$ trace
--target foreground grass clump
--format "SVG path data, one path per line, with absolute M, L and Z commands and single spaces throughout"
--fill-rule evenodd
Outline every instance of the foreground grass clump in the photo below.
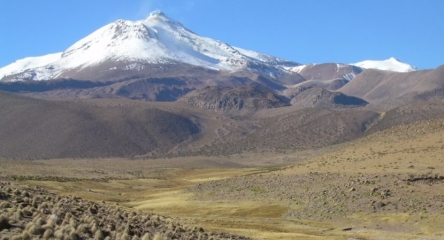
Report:
M 144 214 L 119 207 L 89 201 L 73 196 L 60 196 L 37 187 L 30 187 L 15 185 L 8 182 L 0 183 L 0 236 L 1 240 L 54 239 L 66 240 L 89 239 L 106 240 L 104 239 L 145 240 L 182 239 L 248 239 L 244 237 L 221 233 L 207 233 L 201 227 L 185 226 L 175 219 L 155 214 Z

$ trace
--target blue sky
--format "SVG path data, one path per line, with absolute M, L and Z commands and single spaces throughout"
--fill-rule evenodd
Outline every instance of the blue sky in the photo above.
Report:
M 75 0 L 71 1 L 59 0 L 2 0 L 0 6 L 0 67 L 27 56 L 37 56 L 62 51 L 100 27 L 117 19 L 137 20 L 144 19 L 152 11 L 158 9 L 200 35 L 217 39 L 232 45 L 272 55 L 302 63 L 312 63 L 335 62 L 350 63 L 365 60 L 381 60 L 394 57 L 422 69 L 435 68 L 444 63 L 444 1 L 440 0 L 308 0 L 192 0 Z

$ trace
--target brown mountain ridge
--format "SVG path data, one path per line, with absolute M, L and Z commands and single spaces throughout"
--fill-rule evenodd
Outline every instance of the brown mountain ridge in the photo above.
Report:
M 192 106 L 221 113 L 228 116 L 239 117 L 248 115 L 260 110 L 265 109 L 289 106 L 289 101 L 284 97 L 278 95 L 266 88 L 256 85 L 251 85 L 247 86 L 242 86 L 234 88 L 212 86 L 203 88 L 192 92 L 179 99 L 179 101 L 184 102 Z
M 415 95 L 444 88 L 444 65 L 432 70 L 425 70 L 403 73 L 370 69 L 365 70 L 360 74 L 356 76 L 353 80 L 337 91 L 339 91 L 345 94 L 361 98 L 369 102 L 379 102 L 399 98 L 404 95 L 416 93 Z
M 147 105 L 132 106 L 124 103 L 106 106 L 99 106 L 88 102 L 72 101 L 50 101 L 18 96 L 0 92 L 0 153 L 0 157 L 7 158 L 40 159 L 45 158 L 90 157 L 127 157 L 145 154 L 151 152 L 167 152 L 182 142 L 197 136 L 200 131 L 199 126 L 186 116 L 181 115 L 163 110 Z

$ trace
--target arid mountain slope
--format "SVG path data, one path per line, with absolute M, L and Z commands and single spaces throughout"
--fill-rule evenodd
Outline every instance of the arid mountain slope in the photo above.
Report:
M 251 85 L 247 86 L 243 86 L 234 88 L 226 88 L 214 86 L 203 88 L 190 93 L 178 100 L 184 102 L 192 106 L 221 113 L 228 116 L 236 117 L 250 115 L 258 110 L 281 107 L 290 105 L 287 99 L 277 95 L 267 88 L 255 85 Z
M 329 80 L 342 79 L 351 80 L 357 75 L 362 72 L 362 69 L 358 67 L 349 65 L 333 63 L 325 63 L 321 64 L 313 64 L 305 65 L 305 67 L 299 66 L 294 68 L 298 68 L 302 69 L 296 72 L 307 80 Z
M 174 102 L 156 103 L 118 99 L 96 99 L 52 101 L 25 97 L 1 92 L 0 97 L 0 145 L 0 157 L 31 159 L 54 158 L 122 157 L 207 156 L 223 156 L 241 153 L 263 151 L 276 152 L 318 148 L 353 140 L 367 134 L 383 130 L 402 124 L 444 117 L 444 106 L 442 102 L 416 104 L 400 107 L 390 111 L 381 113 L 369 110 L 365 107 L 350 108 L 349 104 L 359 100 L 321 89 L 309 89 L 307 96 L 302 92 L 296 105 L 290 106 L 287 100 L 281 98 L 269 90 L 259 86 L 243 86 L 234 88 L 209 87 L 192 92 L 181 100 Z
M 369 102 L 378 102 L 398 98 L 404 95 L 413 93 L 420 94 L 426 92 L 443 89 L 444 87 L 444 66 L 440 66 L 439 68 L 433 70 L 413 71 L 415 72 L 402 73 L 378 70 L 370 69 L 365 70 L 350 82 L 338 90 L 338 91 L 351 96 L 355 96 L 363 99 Z
M 274 78 L 246 71 L 227 74 L 215 71 L 197 67 L 183 65 L 164 66 L 154 72 L 145 72 L 146 77 L 141 73 L 120 79 L 117 75 L 97 81 L 70 79 L 65 79 L 42 81 L 14 82 L 0 82 L 0 90 L 6 91 L 39 98 L 57 99 L 76 98 L 122 98 L 153 101 L 174 101 L 191 91 L 209 86 L 232 87 L 242 86 L 254 84 L 263 86 L 271 90 L 281 90 L 285 89 L 285 84 L 292 84 L 300 80 L 296 78 L 286 78 L 285 75 L 280 78 Z
M 368 134 L 373 133 L 380 131 L 386 130 L 399 125 L 425 121 L 444 118 L 444 102 L 424 102 L 415 104 L 405 105 L 393 109 L 382 114 L 381 119 L 367 131 Z
M 331 92 L 327 90 L 320 88 L 310 88 L 298 94 L 292 98 L 291 103 L 293 106 L 297 106 L 301 108 L 322 108 L 327 109 L 346 108 L 359 107 L 367 105 L 368 103 L 360 98 L 348 96 L 339 92 Z
M 0 92 L 0 153 L 0 157 L 9 158 L 39 159 L 44 158 L 87 157 L 126 157 L 145 154 L 151 152 L 164 152 L 170 150 L 180 143 L 196 136 L 200 131 L 198 126 L 185 116 L 165 111 L 148 105 L 131 107 L 126 105 L 100 106 L 83 102 L 69 101 L 58 102 L 28 98 Z
M 287 84 L 289 89 L 285 90 L 284 95 L 290 98 L 295 95 L 291 95 L 299 92 L 298 89 L 303 89 L 315 87 L 319 87 L 328 90 L 336 90 L 342 87 L 355 77 L 362 72 L 362 69 L 358 67 L 349 65 L 333 63 L 325 63 L 321 64 L 311 64 L 298 66 L 290 69 L 295 75 L 297 73 L 303 80 L 298 81 L 292 85 Z M 291 75 L 286 77 L 289 78 Z
M 231 130 L 229 133 L 219 137 L 216 141 L 190 154 L 195 155 L 229 155 L 246 152 L 289 151 L 318 148 L 340 143 L 354 139 L 363 135 L 368 126 L 379 118 L 379 114 L 374 112 L 356 109 L 342 110 L 338 111 L 314 108 L 297 110 L 293 106 L 282 108 L 291 110 L 286 113 L 280 114 L 280 108 L 267 109 L 260 113 L 263 116 L 269 116 L 251 122 L 243 128 L 238 130 Z
M 444 189 L 443 162 L 442 157 L 444 153 L 444 119 L 418 122 L 397 126 L 353 141 L 332 152 L 298 163 L 292 166 L 264 173 L 215 181 L 197 185 L 190 189 L 197 199 L 204 201 L 230 202 L 249 201 L 263 201 L 279 203 L 289 207 L 285 216 L 296 220 L 310 219 L 348 226 L 342 231 L 349 231 L 349 239 L 373 239 L 377 236 L 390 239 L 413 239 L 427 238 L 434 239 L 442 233 L 442 215 L 444 211 L 442 205 L 442 193 Z M 409 235 L 394 237 L 394 233 Z

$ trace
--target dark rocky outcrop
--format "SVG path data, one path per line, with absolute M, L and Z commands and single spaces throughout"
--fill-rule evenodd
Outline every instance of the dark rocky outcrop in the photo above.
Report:
M 356 97 L 348 96 L 339 92 L 331 92 L 321 88 L 310 88 L 301 92 L 291 99 L 291 105 L 296 106 L 303 108 L 323 108 L 327 109 L 344 108 L 359 107 L 364 106 L 368 104 L 367 102 L 361 99 Z
M 266 88 L 255 85 L 251 85 L 247 86 L 242 86 L 234 88 L 228 88 L 215 86 L 207 87 L 191 92 L 179 100 L 193 106 L 203 109 L 210 110 L 221 113 L 228 116 L 236 117 L 249 115 L 259 110 L 286 106 L 290 105 L 287 98 L 278 95 Z

